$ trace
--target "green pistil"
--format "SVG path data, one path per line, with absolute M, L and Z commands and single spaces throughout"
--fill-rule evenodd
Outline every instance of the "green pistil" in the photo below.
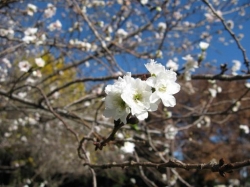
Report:
M 126 103 L 121 99 L 119 99 L 118 102 L 118 106 L 119 106 L 123 109 L 127 108 L 126 107 Z
M 140 94 L 135 94 L 133 98 L 136 102 L 140 101 L 142 99 L 142 95 Z
M 161 92 L 165 92 L 167 88 L 166 86 L 161 86 L 158 90 Z

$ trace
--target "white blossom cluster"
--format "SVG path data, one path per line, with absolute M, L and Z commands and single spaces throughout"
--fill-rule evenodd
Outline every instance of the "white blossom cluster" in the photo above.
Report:
M 37 36 L 37 33 L 38 29 L 36 28 L 31 27 L 33 28 L 27 28 L 24 32 L 24 37 L 21 39 L 27 44 L 34 43 L 34 41 L 36 45 L 40 45 L 40 44 L 44 43 L 45 39 L 46 41 L 46 36 L 47 35 L 43 34 L 39 36 Z
M 24 61 L 20 61 L 18 64 L 19 70 L 23 72 L 27 72 L 32 69 L 32 66 L 29 61 L 25 60 Z M 35 58 L 35 63 L 37 67 L 41 68 L 45 66 L 45 61 L 41 58 Z M 38 69 L 34 70 L 32 70 L 32 74 L 34 77 L 41 78 L 42 76 L 42 72 Z M 27 82 L 32 83 L 34 83 L 34 81 L 30 76 L 27 80 Z M 20 96 L 23 97 L 25 96 Z
M 238 60 L 234 60 L 232 61 L 234 65 L 232 67 L 232 73 L 233 75 L 237 75 L 238 74 L 237 71 L 239 71 L 241 67 L 241 62 Z
M 53 17 L 56 13 L 57 8 L 54 5 L 50 3 L 49 4 L 48 2 L 47 7 L 44 11 L 44 16 L 45 18 L 49 18 Z M 38 11 L 38 7 L 36 5 L 32 4 L 28 4 L 26 9 L 26 13 L 30 16 L 32 16 Z
M 135 116 L 140 120 L 147 119 L 149 111 L 156 111 L 161 100 L 166 107 L 173 107 L 177 104 L 175 98 L 173 95 L 180 91 L 180 85 L 176 81 L 177 77 L 175 72 L 171 70 L 167 70 L 162 64 L 160 64 L 153 60 L 148 63 L 145 66 L 151 75 L 147 80 L 141 80 L 140 78 L 136 78 L 131 77 L 131 72 L 127 73 L 123 78 L 119 77 L 117 81 L 112 85 L 106 85 L 105 92 L 107 95 L 105 99 L 105 104 L 104 117 L 111 117 L 115 120 L 120 119 L 125 125 L 127 121 L 126 118 L 130 113 Z

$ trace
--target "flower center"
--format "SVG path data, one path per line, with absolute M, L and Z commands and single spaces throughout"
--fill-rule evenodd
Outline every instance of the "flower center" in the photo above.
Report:
M 119 102 L 119 106 L 123 109 L 127 108 L 126 107 L 126 103 L 121 99 L 117 102 Z
M 135 102 L 139 102 L 138 101 L 142 100 L 142 94 L 138 94 L 138 93 L 134 95 L 133 98 Z
M 116 98 L 115 101 L 115 105 L 123 110 L 126 108 L 126 104 L 120 96 Z
M 165 92 L 167 88 L 165 85 L 162 85 L 157 89 L 161 92 Z

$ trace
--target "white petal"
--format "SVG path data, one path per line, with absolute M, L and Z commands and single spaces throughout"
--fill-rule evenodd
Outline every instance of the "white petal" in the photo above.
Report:
M 151 94 L 150 99 L 150 103 L 156 103 L 160 98 L 157 93 L 158 92 L 155 92 Z
M 155 85 L 156 77 L 149 77 L 146 81 L 146 82 L 149 86 L 154 87 Z
M 168 85 L 167 86 L 168 93 L 173 94 L 175 94 L 179 92 L 180 90 L 180 85 L 177 83 L 174 82 Z
M 199 45 L 202 50 L 206 50 L 209 46 L 209 43 L 204 42 L 200 42 Z
M 145 64 L 145 66 L 150 73 L 153 74 L 157 75 L 161 72 L 165 71 L 165 68 L 162 64 L 158 63 L 152 59 L 151 59 L 150 63 Z
M 147 118 L 148 116 L 148 112 L 146 111 L 142 112 L 144 113 L 136 114 L 136 116 L 139 120 L 143 120 Z
M 155 102 L 157 103 L 151 103 L 150 105 L 150 109 L 147 111 L 155 111 L 159 108 L 158 107 L 159 102 Z M 158 101 L 159 101 L 159 100 L 158 99 Z
M 161 98 L 164 105 L 164 106 L 169 107 L 174 107 L 176 104 L 176 100 L 174 96 L 170 95 L 167 96 L 163 97 L 165 98 Z
M 127 124 L 127 119 L 126 121 L 127 116 L 123 116 L 119 119 L 125 124 Z
M 111 117 L 113 117 L 113 110 L 109 109 L 105 109 L 103 113 L 104 116 L 108 118 Z

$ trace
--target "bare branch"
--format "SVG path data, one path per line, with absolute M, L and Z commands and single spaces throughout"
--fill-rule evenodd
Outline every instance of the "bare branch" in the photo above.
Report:
M 199 170 L 210 170 L 213 172 L 230 172 L 233 170 L 235 170 L 243 167 L 250 166 L 250 159 L 245 161 L 232 163 L 224 164 L 221 165 L 220 163 L 218 164 L 211 163 L 193 164 L 184 163 L 181 161 L 174 159 L 172 159 L 165 163 L 161 163 L 143 162 L 133 162 L 135 161 L 120 163 L 98 164 L 92 164 L 86 163 L 82 164 L 85 166 L 89 166 L 92 168 L 100 168 L 104 169 L 118 167 L 122 168 L 129 167 L 138 167 L 140 166 L 145 167 L 164 168 L 178 168 L 188 170 L 194 169 Z
M 223 18 L 223 17 L 218 14 L 214 8 L 211 3 L 210 3 L 206 0 L 202 0 L 210 9 L 213 13 L 222 23 L 224 27 L 235 41 L 238 47 L 241 51 L 244 59 L 244 63 L 246 66 L 248 74 L 249 72 L 250 74 L 250 70 L 249 63 L 250 63 L 246 53 L 246 51 L 241 44 L 239 40 L 235 34 L 229 27 L 226 22 Z

